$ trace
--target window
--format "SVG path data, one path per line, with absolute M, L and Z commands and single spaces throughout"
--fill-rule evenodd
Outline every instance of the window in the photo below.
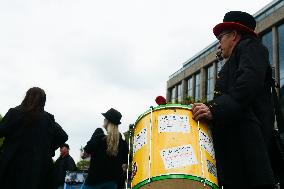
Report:
M 272 33 L 271 31 L 262 36 L 262 42 L 264 46 L 266 46 L 269 52 L 269 59 L 271 65 L 273 61 L 272 56 L 273 56 L 273 52 L 272 37 Z
M 171 93 L 171 101 L 172 103 L 176 103 L 176 90 L 174 86 Z
M 195 75 L 195 101 L 200 100 L 200 73 L 199 73 Z
M 177 96 L 177 100 L 179 103 L 182 102 L 182 84 L 179 84 L 177 89 L 178 89 L 177 93 L 178 92 Z
M 188 89 L 187 96 L 190 97 L 188 96 L 193 97 L 193 78 L 192 77 L 188 79 Z
M 208 101 L 213 99 L 214 91 L 214 67 L 212 64 L 211 66 L 207 68 L 207 75 L 206 90 L 206 98 Z
M 280 76 L 280 101 L 282 112 L 284 112 L 284 24 L 282 24 L 282 25 L 278 27 L 278 36 L 279 40 L 278 44 L 279 54 L 279 58 Z
M 278 33 L 279 41 L 278 45 L 279 51 L 279 58 L 280 74 L 280 82 L 281 88 L 284 84 L 284 24 L 279 27 L 278 28 Z

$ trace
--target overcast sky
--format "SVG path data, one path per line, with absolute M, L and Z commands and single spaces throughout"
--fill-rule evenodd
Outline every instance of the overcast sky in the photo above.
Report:
M 123 132 L 127 130 L 129 124 L 134 123 L 138 116 L 148 109 L 151 105 L 155 105 L 155 96 L 166 94 L 166 82 L 171 74 L 179 69 L 183 63 L 215 40 L 212 29 L 217 23 L 221 22 L 225 13 L 230 10 L 241 10 L 253 14 L 272 1 L 269 0 L 217 0 L 213 1 L 169 0 L 30 0 L 0 0 L 0 114 L 5 115 L 9 108 L 14 107 L 20 104 L 26 92 L 30 87 L 37 86 L 43 88 L 47 94 L 46 110 L 55 115 L 55 118 L 69 135 L 69 143 L 71 147 L 71 154 L 75 160 L 79 160 L 79 147 L 85 145 L 90 138 L 94 130 L 102 125 L 103 119 L 101 113 L 112 107 L 118 109 L 123 115 L 122 124 L 119 129 Z

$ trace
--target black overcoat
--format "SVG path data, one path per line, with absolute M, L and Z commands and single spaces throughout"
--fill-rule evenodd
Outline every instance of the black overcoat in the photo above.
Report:
M 58 188 L 60 186 L 64 186 L 66 174 L 67 171 L 75 171 L 77 170 L 75 162 L 73 158 L 68 154 L 69 155 L 63 156 L 65 157 L 61 156 L 55 161 L 54 166 L 54 176 L 55 188 Z
M 128 146 L 125 140 L 124 141 L 121 134 L 120 136 L 117 156 L 112 157 L 107 154 L 107 147 L 106 136 L 102 128 L 95 129 L 95 131 L 90 140 L 87 144 L 84 149 L 87 153 L 91 154 L 91 159 L 90 166 L 88 172 L 88 176 L 86 180 L 86 185 L 94 185 L 99 184 L 104 182 L 113 181 L 120 183 L 123 175 L 122 164 L 127 164 L 128 150 Z
M 224 65 L 217 77 L 213 100 L 209 102 L 209 106 L 214 118 L 212 132 L 214 141 L 219 179 L 220 185 L 231 186 L 228 188 L 242 188 L 263 185 L 268 185 L 276 183 L 271 163 L 270 152 L 272 144 L 274 119 L 273 106 L 269 76 L 271 76 L 267 49 L 256 38 L 244 37 L 236 46 L 233 51 L 231 56 Z
M 9 110 L 0 123 L 0 137 L 5 137 L 5 138 L 0 155 L 0 189 L 50 189 L 52 182 L 53 163 L 52 158 L 56 149 L 65 142 L 69 138 L 63 130 L 55 121 L 53 115 L 46 112 L 38 113 L 29 113 L 22 111 L 20 107 L 16 107 Z

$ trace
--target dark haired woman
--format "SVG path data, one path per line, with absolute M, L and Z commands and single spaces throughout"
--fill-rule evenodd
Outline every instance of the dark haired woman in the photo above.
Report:
M 0 137 L 6 137 L 0 152 L 0 189 L 47 189 L 51 188 L 51 180 L 53 164 L 52 158 L 56 149 L 65 142 L 68 138 L 67 134 L 62 129 L 55 121 L 53 115 L 50 114 L 44 111 L 44 108 L 46 100 L 46 94 L 42 89 L 35 87 L 28 90 L 25 97 L 20 106 L 9 110 L 0 123 Z
M 123 177 L 123 167 L 127 164 L 128 146 L 123 136 L 119 133 L 118 126 L 120 124 L 120 120 L 122 116 L 120 112 L 112 108 L 102 115 L 105 117 L 103 128 L 96 129 L 90 141 L 89 141 L 84 149 L 86 154 L 91 154 L 91 159 L 90 166 L 88 176 L 84 184 L 80 189 L 117 189 L 120 187 L 121 181 Z

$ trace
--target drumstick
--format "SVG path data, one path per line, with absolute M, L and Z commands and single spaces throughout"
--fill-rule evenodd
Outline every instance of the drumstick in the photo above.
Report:
M 202 149 L 202 145 L 200 139 L 200 137 L 198 137 L 199 143 L 200 152 L 201 166 L 202 176 L 201 176 L 203 180 L 204 184 L 204 188 L 206 185 L 206 181 L 204 167 L 203 157 L 202 153 L 203 155 Z M 197 135 L 200 135 L 200 131 L 201 131 L 200 127 L 200 123 L 199 121 L 197 122 L 198 128 L 198 132 L 199 134 Z
M 150 125 L 149 131 L 150 135 L 149 146 L 150 150 L 149 148 L 149 165 L 148 163 L 149 168 L 148 172 L 149 176 L 148 181 L 150 184 L 151 178 L 151 168 L 152 164 L 151 160 L 152 162 L 152 156 L 151 158 L 152 154 L 152 129 L 153 113 L 154 108 L 152 105 L 150 108 L 151 112 Z
M 125 188 L 128 189 L 129 175 L 130 158 L 131 152 L 131 148 L 132 134 L 133 124 L 130 124 L 129 127 L 129 140 L 128 138 L 129 142 L 128 140 L 129 144 L 129 146 L 128 150 L 129 148 L 128 156 L 127 173 L 127 177 L 125 185 Z

